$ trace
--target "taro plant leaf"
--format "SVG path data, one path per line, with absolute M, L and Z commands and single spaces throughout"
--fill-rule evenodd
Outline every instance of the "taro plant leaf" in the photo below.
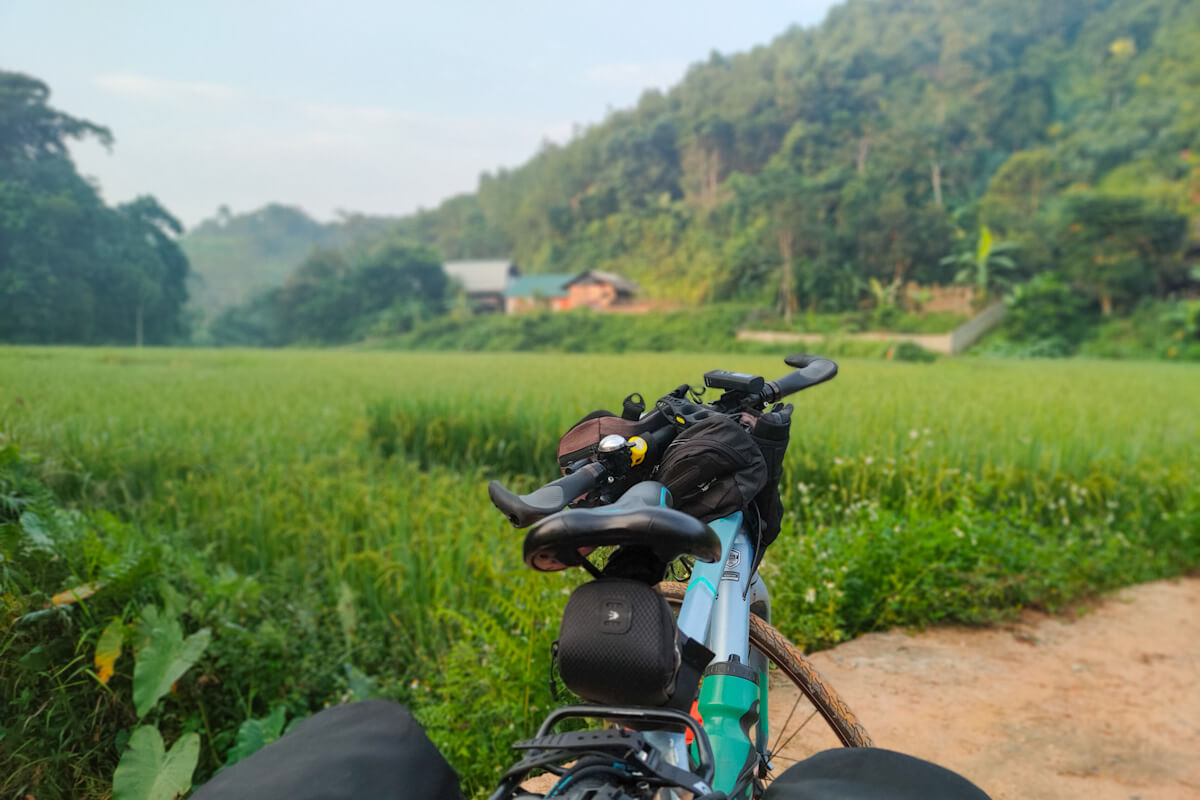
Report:
M 191 778 L 198 760 L 200 743 L 198 733 L 187 733 L 180 737 L 168 752 L 164 752 L 164 744 L 158 729 L 146 724 L 133 732 L 113 776 L 113 800 L 171 800 L 191 787 Z
M 143 611 L 143 622 L 148 638 L 146 643 L 137 655 L 133 681 L 133 697 L 138 717 L 143 717 L 157 701 L 169 691 L 174 683 L 198 660 L 212 637 L 209 628 L 202 629 L 184 640 L 180 623 L 176 620 L 163 617 L 152 605 Z
M 50 657 L 45 645 L 40 644 L 34 646 L 16 661 L 27 673 L 39 673 L 46 669 L 50 664 Z
M 249 719 L 242 723 L 238 730 L 235 742 L 228 752 L 224 767 L 230 766 L 245 758 L 279 738 L 283 731 L 286 718 L 286 710 L 284 706 L 278 706 L 272 710 L 269 716 L 263 719 Z
M 102 633 L 97 643 L 93 660 L 97 670 L 97 678 L 101 683 L 106 684 L 114 673 L 114 666 L 122 651 L 124 632 L 124 626 L 121 617 L 116 617 L 108 624 Z
M 349 689 L 352 700 L 356 702 L 370 699 L 379 695 L 378 685 L 373 679 L 351 664 L 347 663 L 343 665 L 347 675 Z

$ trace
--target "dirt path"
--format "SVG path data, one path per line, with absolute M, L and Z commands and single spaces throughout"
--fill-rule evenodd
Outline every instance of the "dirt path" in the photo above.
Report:
M 1016 623 L 994 629 L 938 628 L 919 633 L 899 631 L 868 635 L 811 658 L 854 709 L 877 744 L 932 760 L 966 775 L 996 800 L 1079 798 L 1090 800 L 1195 800 L 1200 797 L 1200 577 L 1153 583 L 1126 589 L 1093 604 L 1092 610 L 1071 620 L 1028 612 Z M 773 693 L 773 721 L 793 705 L 783 692 Z

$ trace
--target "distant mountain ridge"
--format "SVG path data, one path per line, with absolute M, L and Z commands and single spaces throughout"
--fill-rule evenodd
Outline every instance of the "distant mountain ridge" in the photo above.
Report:
M 270 204 L 250 212 L 233 214 L 226 206 L 185 234 L 179 241 L 191 264 L 193 274 L 189 289 L 191 304 L 211 317 L 224 308 L 244 303 L 257 291 L 281 285 L 313 247 L 343 247 L 355 242 L 377 239 L 396 223 L 394 218 L 347 214 L 336 222 L 322 223 L 311 218 L 302 209 L 280 204 Z
M 477 191 L 398 220 L 358 227 L 356 235 L 387 234 L 434 247 L 446 259 L 512 257 L 526 273 L 606 270 L 637 280 L 647 294 L 690 303 L 732 299 L 827 311 L 855 309 L 879 292 L 908 281 L 949 283 L 969 261 L 983 230 L 1016 247 L 1011 284 L 1054 270 L 1109 309 L 1131 307 L 1142 295 L 1178 291 L 1187 247 L 1174 239 L 1178 218 L 1190 219 L 1192 244 L 1200 237 L 1200 5 L 1195 0 L 848 0 L 813 29 L 794 28 L 748 53 L 709 56 L 666 93 L 649 89 L 634 108 L 612 113 L 563 146 L 549 144 L 523 166 L 482 175 Z M 311 245 L 329 243 L 345 233 L 269 206 L 264 219 L 247 220 L 254 244 L 240 244 L 233 220 L 203 225 L 184 239 L 195 268 L 215 287 L 279 284 Z M 1106 226 L 1104 214 L 1119 216 L 1134 244 L 1107 246 L 1092 234 Z M 1143 222 L 1162 232 L 1137 239 Z M 253 279 L 229 273 L 244 271 L 254 258 Z

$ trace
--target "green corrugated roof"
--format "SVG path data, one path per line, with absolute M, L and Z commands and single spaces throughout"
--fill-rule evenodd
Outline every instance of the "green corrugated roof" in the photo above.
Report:
M 555 298 L 568 296 L 565 285 L 575 277 L 573 274 L 543 274 L 533 275 L 525 274 L 514 280 L 504 293 L 505 297 L 518 298 L 534 297 Z

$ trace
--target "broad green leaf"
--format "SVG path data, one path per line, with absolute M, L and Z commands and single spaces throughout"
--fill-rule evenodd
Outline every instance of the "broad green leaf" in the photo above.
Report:
M 168 752 L 164 753 L 164 743 L 158 730 L 154 726 L 144 725 L 134 731 L 113 776 L 113 800 L 171 800 L 189 789 L 199 754 L 199 736 L 195 733 L 184 734 Z
M 34 646 L 16 661 L 27 673 L 38 673 L 43 671 L 50 665 L 51 661 L 49 653 L 45 645 L 40 644 Z
M 235 742 L 228 752 L 224 766 L 228 767 L 249 756 L 279 738 L 282 733 L 286 719 L 286 710 L 284 706 L 277 706 L 266 719 L 247 719 L 239 728 Z
M 263 723 L 264 730 L 264 734 L 267 738 L 266 744 L 278 738 L 282 734 L 286 720 L 286 708 L 283 706 L 277 706 Z
M 20 526 L 30 544 L 34 549 L 47 552 L 51 552 L 56 548 L 44 521 L 36 512 L 28 511 L 20 515 Z
M 980 234 L 977 247 L 976 260 L 981 265 L 986 262 L 992 250 L 993 238 L 990 230 L 987 225 L 982 225 L 980 229 Z
M 10 443 L 0 445 L 0 468 L 11 463 L 15 463 L 19 457 L 19 451 L 17 445 Z
M 204 628 L 184 640 L 181 625 L 177 620 L 164 618 L 152 606 L 143 611 L 143 620 L 147 641 L 137 656 L 134 672 L 133 687 L 133 697 L 139 718 L 144 716 L 156 702 L 170 690 L 172 686 L 200 657 L 211 638 L 211 630 Z
M 94 658 L 94 663 L 97 669 L 97 676 L 101 683 L 107 684 L 113 673 L 115 662 L 121 654 L 124 634 L 124 627 L 122 619 L 118 617 L 113 619 L 103 631 L 97 643 Z
M 162 600 L 163 604 L 162 615 L 172 618 L 178 618 L 187 607 L 187 599 L 165 579 L 158 582 L 158 593 Z
M 363 701 L 378 696 L 378 685 L 373 679 L 351 664 L 343 664 L 347 675 L 350 693 L 353 701 Z

